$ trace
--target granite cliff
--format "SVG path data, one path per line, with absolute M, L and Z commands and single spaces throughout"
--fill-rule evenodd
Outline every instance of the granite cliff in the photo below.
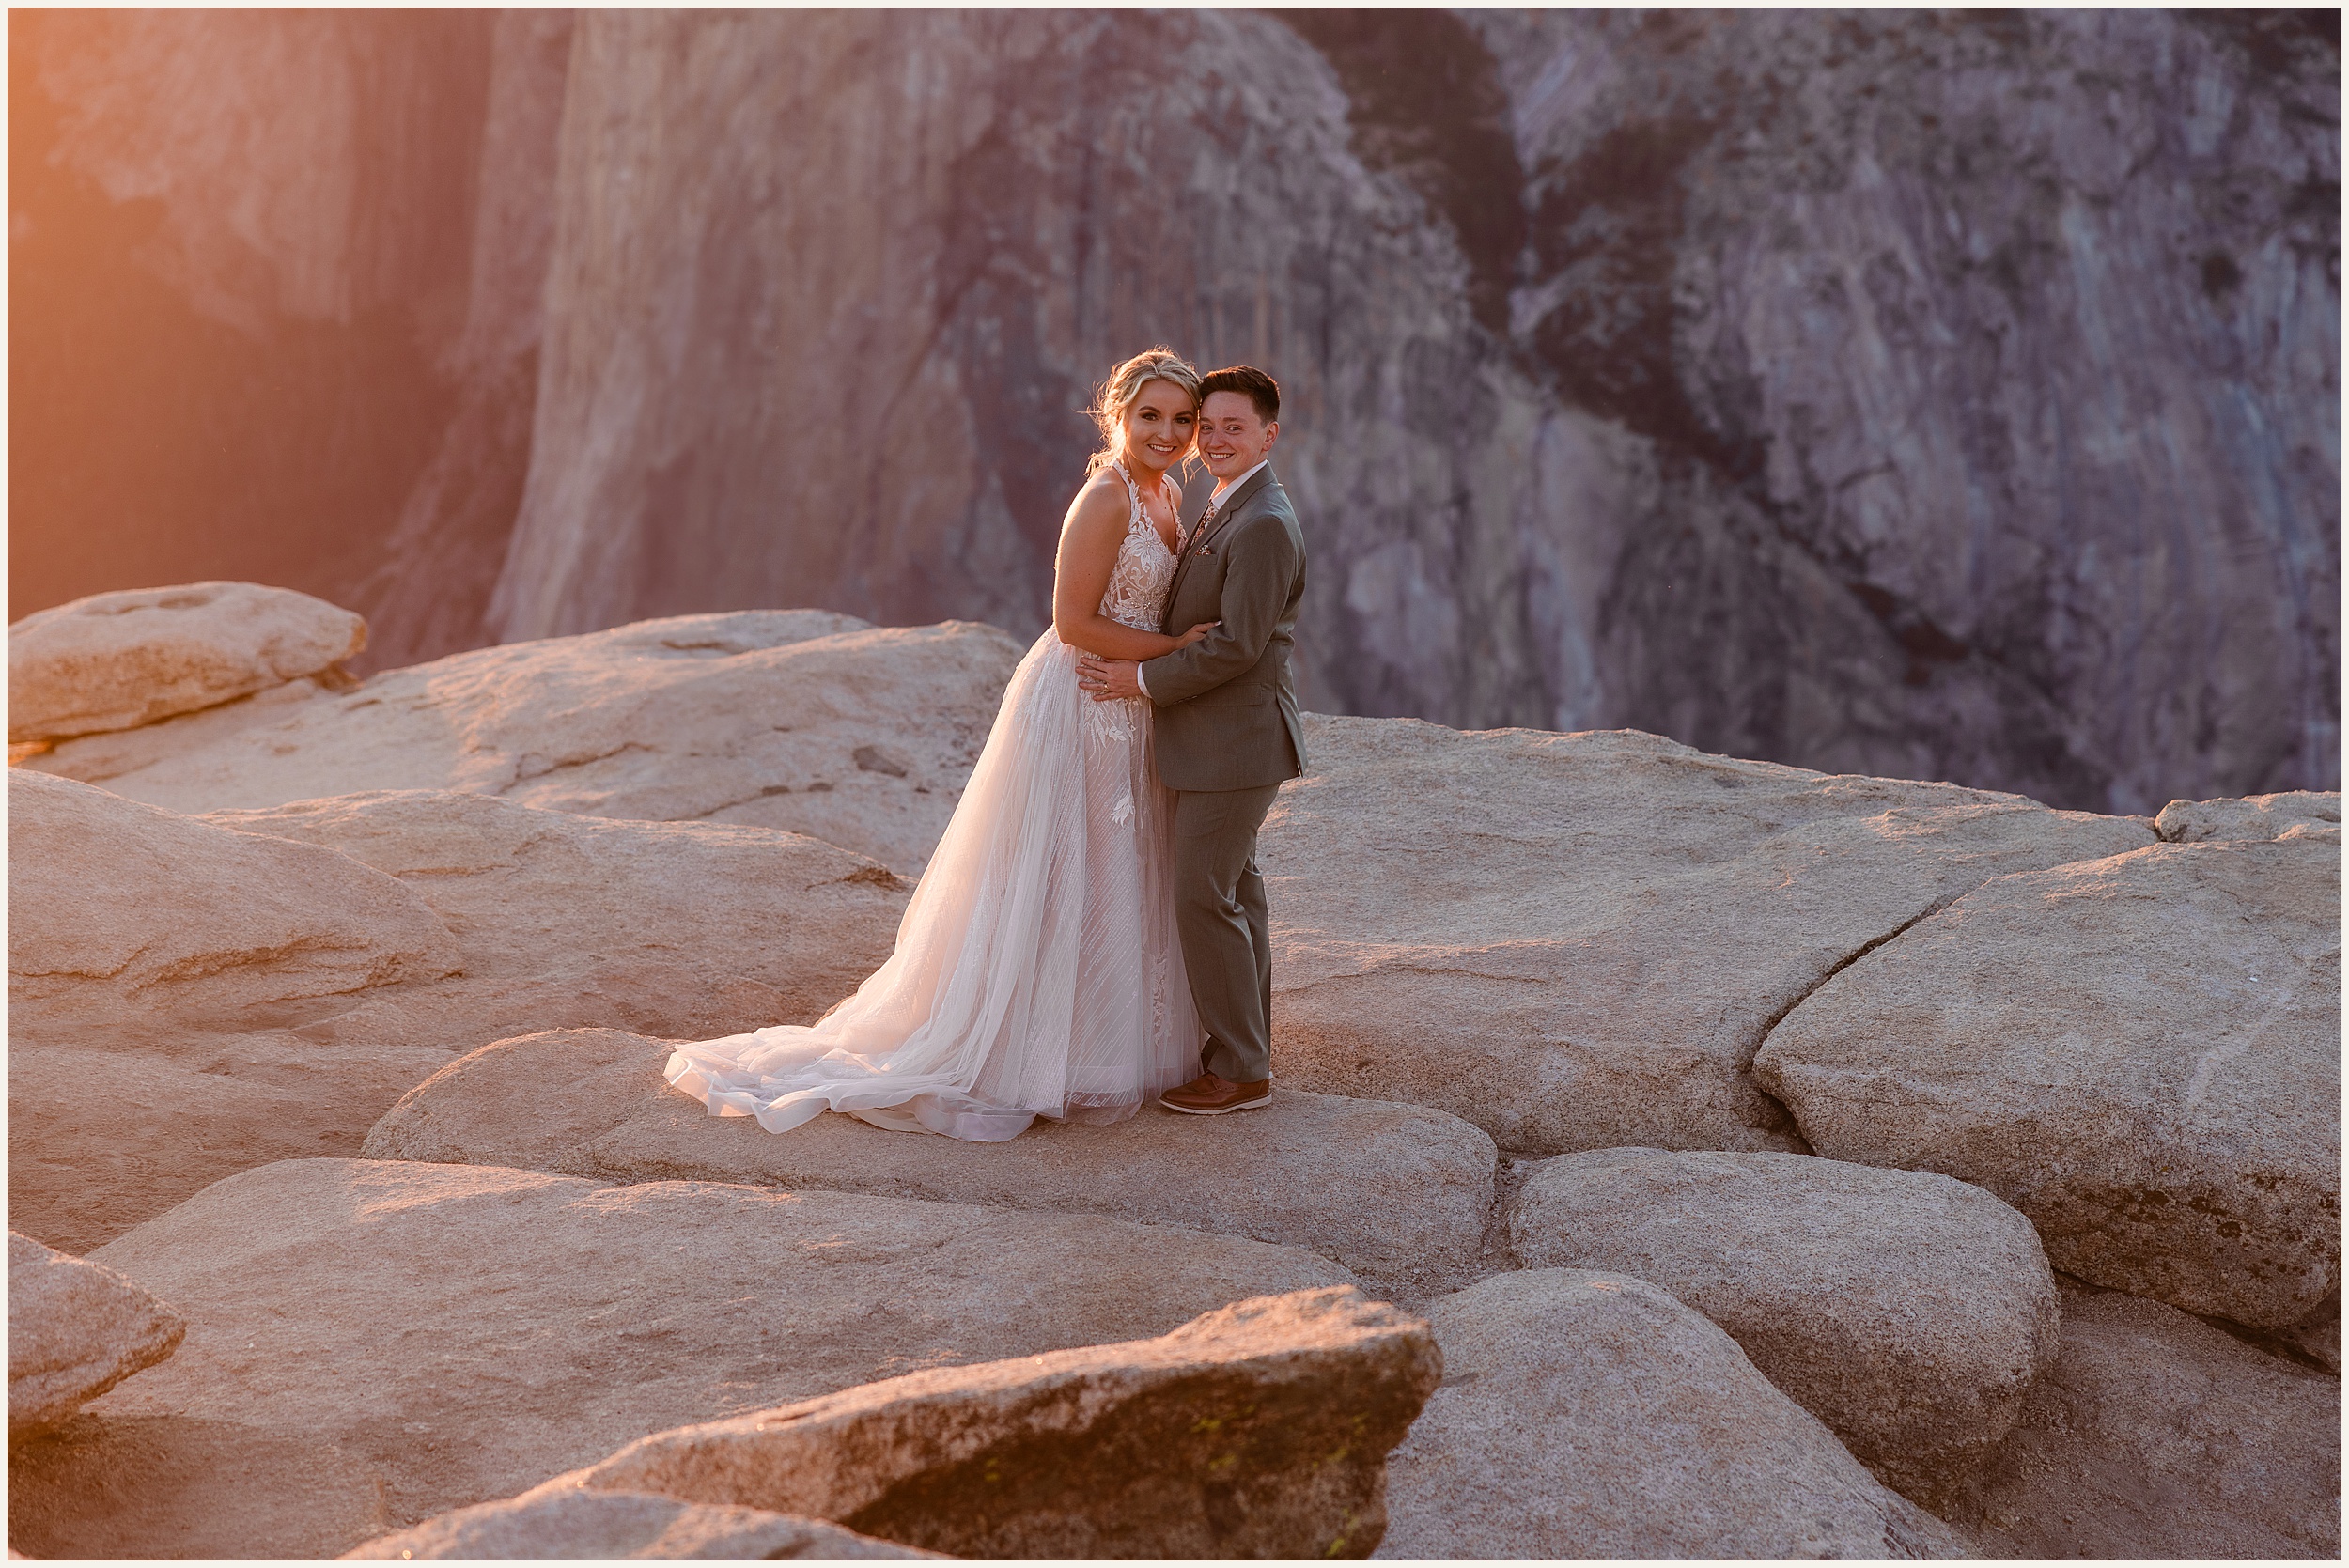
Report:
M 1741 756 L 2020 791 L 2062 807 L 2143 813 L 2168 800 L 2339 784 L 2339 33 L 2330 13 L 513 13 L 472 20 L 13 20 L 12 80 L 39 135 L 13 137 L 12 287 L 71 292 L 86 251 L 193 346 L 142 358 L 136 333 L 86 365 L 39 329 L 12 363 L 23 467 L 15 615 L 93 588 L 247 575 L 315 589 L 368 613 L 380 663 L 688 612 L 813 604 L 891 624 L 970 616 L 1025 632 L 1042 625 L 1052 536 L 1091 434 L 1076 411 L 1107 364 L 1146 341 L 1272 367 L 1289 389 L 1281 469 L 1311 523 L 1315 566 L 1299 647 L 1310 706 L 1465 724 L 1631 725 Z M 209 452 L 241 456 L 210 490 L 158 461 L 108 468 L 106 374 L 182 365 L 148 426 L 203 408 Z M 123 520 L 161 518 L 275 553 L 250 563 L 184 560 Z M 119 543 L 102 568 L 75 552 L 93 512 Z

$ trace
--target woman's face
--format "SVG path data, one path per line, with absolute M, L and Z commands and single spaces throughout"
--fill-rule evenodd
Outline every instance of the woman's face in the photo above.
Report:
M 1189 393 L 1171 381 L 1154 379 L 1143 385 L 1124 417 L 1125 452 L 1129 463 L 1138 463 L 1152 470 L 1164 471 L 1181 459 L 1190 449 L 1197 427 L 1196 407 Z

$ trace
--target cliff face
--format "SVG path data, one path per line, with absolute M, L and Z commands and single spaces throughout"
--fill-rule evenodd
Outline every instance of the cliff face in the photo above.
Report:
M 206 578 L 253 578 L 302 587 L 364 609 L 376 628 L 372 661 L 394 664 L 474 644 L 524 476 L 568 14 L 561 12 L 15 12 L 10 23 L 10 617 L 98 590 Z
M 1114 360 L 1160 339 L 1205 364 L 1264 364 L 1288 393 L 1278 464 L 1306 520 L 1314 562 L 1299 646 L 1308 706 L 1473 725 L 1640 726 L 1714 749 L 1827 768 L 1952 779 L 2103 810 L 2339 781 L 2338 30 L 2244 13 L 587 13 L 453 21 L 241 21 L 316 63 L 287 70 L 217 18 L 82 23 L 117 40 L 209 33 L 216 70 L 117 40 L 102 69 L 39 64 L 59 127 L 26 166 L 160 241 L 116 242 L 120 269 L 255 367 L 228 380 L 273 439 L 204 518 L 303 516 L 339 539 L 333 571 L 274 573 L 368 612 L 392 660 L 686 611 L 811 604 L 895 623 L 973 616 L 1031 633 L 1045 622 L 1052 538 L 1093 438 L 1077 409 Z M 345 218 L 336 242 L 173 241 L 210 223 L 247 237 L 254 206 Z M 130 490 L 55 482 L 38 523 L 65 507 L 137 516 Z M 277 266 L 276 302 L 236 316 L 252 252 Z M 375 95 L 259 85 L 328 80 L 356 60 Z M 143 581 L 241 574 L 210 562 L 141 567 Z M 272 124 L 266 158 L 217 128 Z M 444 176 L 399 174 L 428 146 Z
M 1079 409 L 1116 358 L 1164 339 L 1208 365 L 1244 359 L 1275 367 L 1287 389 L 1281 469 L 1315 518 L 1315 596 L 1305 640 L 1309 704 L 1418 706 L 1461 719 L 1533 711 L 1541 683 L 1515 600 L 1517 520 L 1541 501 L 1536 448 L 1553 412 L 1470 304 L 1467 271 L 1448 226 L 1405 181 L 1366 168 L 1349 145 L 1346 93 L 1323 56 L 1277 22 L 1252 15 L 829 14 L 816 17 L 584 14 L 565 120 L 559 225 L 531 481 L 497 602 L 504 637 L 545 636 L 700 604 L 826 603 L 887 622 L 967 614 L 1034 631 L 1047 618 L 1052 546 L 1092 437 Z M 1414 684 L 1339 675 L 1364 651 Z
M 2051 800 L 2127 812 L 2217 785 L 2339 777 L 2339 18 L 2125 12 L 1924 16 L 1747 12 L 1482 22 L 1507 86 L 1532 221 L 1512 334 L 1561 397 L 1649 437 L 1665 475 L 1657 520 L 1616 564 L 1605 670 L 1610 717 L 1824 768 L 1990 781 Z
M 1470 724 L 1635 725 L 1812 767 L 1961 779 L 2102 810 L 2337 778 L 2337 55 L 2311 35 L 2142 14 L 1982 20 L 1815 16 L 1451 18 L 1304 13 L 1267 17 L 588 17 L 569 90 L 552 319 L 530 489 L 496 605 L 506 637 L 568 631 L 712 604 L 820 602 L 888 621 L 954 613 L 1040 626 L 1053 533 L 1089 437 L 1074 411 L 1107 364 L 1145 341 L 1272 366 L 1290 389 L 1280 465 L 1313 524 L 1314 580 L 1301 643 L 1312 705 Z

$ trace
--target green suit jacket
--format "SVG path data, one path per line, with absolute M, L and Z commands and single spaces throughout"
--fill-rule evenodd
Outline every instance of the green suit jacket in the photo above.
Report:
M 1208 620 L 1221 623 L 1197 644 L 1142 664 L 1142 681 L 1156 709 L 1155 755 L 1159 777 L 1169 788 L 1189 791 L 1234 790 L 1271 785 L 1301 774 L 1305 761 L 1302 733 L 1289 664 L 1297 610 L 1303 591 L 1305 557 L 1301 530 L 1285 492 L 1268 465 L 1236 488 L 1205 533 L 1185 541 L 1170 588 L 1161 629 L 1170 635 Z

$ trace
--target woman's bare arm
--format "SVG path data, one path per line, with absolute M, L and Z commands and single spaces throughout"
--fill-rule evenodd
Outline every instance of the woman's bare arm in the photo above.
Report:
M 1079 492 L 1065 521 L 1056 559 L 1053 613 L 1054 629 L 1062 643 L 1109 659 L 1141 660 L 1159 657 L 1190 644 L 1204 634 L 1204 629 L 1195 628 L 1181 636 L 1169 636 L 1126 626 L 1099 613 L 1099 608 L 1130 520 L 1129 502 L 1120 484 L 1097 478 Z

